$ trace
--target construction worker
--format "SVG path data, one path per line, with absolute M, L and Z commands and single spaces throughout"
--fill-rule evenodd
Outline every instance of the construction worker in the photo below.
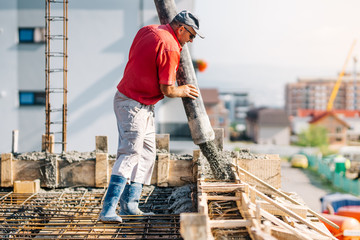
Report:
M 184 10 L 176 15 L 170 23 L 165 25 L 154 25 L 146 26 L 140 29 L 134 39 L 129 54 L 129 59 L 125 69 L 123 77 L 117 87 L 117 91 L 114 98 L 114 110 L 117 120 L 119 139 L 116 162 L 113 167 L 109 185 L 103 204 L 102 210 L 98 219 L 103 222 L 122 222 L 122 218 L 115 211 L 120 199 L 120 215 L 146 215 L 138 207 L 143 185 L 150 185 L 156 154 L 154 116 L 154 105 L 165 96 L 172 98 L 177 97 L 188 97 L 194 100 L 199 96 L 199 92 L 194 85 L 189 84 L 180 86 L 175 85 L 177 72 L 180 60 L 180 53 L 185 43 L 190 42 L 198 35 L 203 38 L 199 32 L 199 19 L 188 11 Z

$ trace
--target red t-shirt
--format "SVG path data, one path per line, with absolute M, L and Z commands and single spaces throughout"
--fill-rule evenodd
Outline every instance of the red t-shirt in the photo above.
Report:
M 147 105 L 151 105 L 156 103 L 164 97 L 160 89 L 160 84 L 171 85 L 175 84 L 176 80 L 176 73 L 179 66 L 181 46 L 176 37 L 174 32 L 169 24 L 165 25 L 154 25 L 146 26 L 140 29 L 135 37 L 129 52 L 129 59 L 124 72 L 124 75 L 117 87 L 119 91 L 128 97 L 141 103 Z

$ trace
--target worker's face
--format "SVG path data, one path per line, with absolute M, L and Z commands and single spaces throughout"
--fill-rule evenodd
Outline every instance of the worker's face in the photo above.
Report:
M 177 32 L 178 32 L 178 39 L 181 46 L 183 46 L 188 42 L 193 42 L 193 40 L 196 36 L 196 33 L 192 27 L 183 25 L 183 26 L 180 27 Z

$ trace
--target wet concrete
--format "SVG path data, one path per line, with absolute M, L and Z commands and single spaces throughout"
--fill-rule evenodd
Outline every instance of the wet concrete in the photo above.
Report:
M 222 151 L 219 151 L 216 146 L 214 141 L 209 141 L 198 145 L 200 146 L 201 151 L 206 158 L 214 177 L 219 180 L 233 180 L 234 178 L 234 174 L 231 168 L 231 156 Z M 203 164 L 205 168 L 207 168 L 207 164 Z
M 169 214 L 178 214 L 186 212 L 195 212 L 196 210 L 196 204 L 197 206 L 195 199 L 193 195 L 195 185 L 191 184 L 180 187 L 174 188 L 174 190 L 168 198 L 168 202 L 173 202 L 169 208 L 168 207 Z

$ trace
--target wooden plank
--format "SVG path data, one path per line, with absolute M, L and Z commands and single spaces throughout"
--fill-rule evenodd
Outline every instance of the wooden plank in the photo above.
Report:
M 255 189 L 253 190 L 256 191 L 258 196 L 262 198 L 264 200 L 274 205 L 291 216 L 304 224 L 309 227 L 322 234 L 331 238 L 332 239 L 336 240 L 336 238 L 332 236 L 329 232 L 326 232 L 321 229 L 319 229 L 313 224 L 295 213 L 282 205 L 271 199 L 259 191 Z
M 61 187 L 78 186 L 91 187 L 95 187 L 95 166 L 96 164 L 94 159 L 83 161 L 69 162 L 65 160 L 58 160 L 58 186 Z
M 305 206 L 281 191 L 272 186 L 258 177 L 254 175 L 246 170 L 242 168 L 238 165 L 232 165 L 239 171 L 239 175 L 241 173 L 246 175 L 247 176 L 248 176 L 271 191 L 271 193 L 274 193 L 279 196 L 283 197 L 293 203 L 298 205 Z M 339 229 L 339 226 L 338 226 L 334 223 L 330 221 L 321 215 L 311 209 L 307 207 L 307 209 L 309 212 L 328 224 L 336 228 L 337 229 Z
M 234 228 L 243 227 L 247 227 L 251 226 L 251 220 L 237 219 L 232 219 L 227 220 L 209 220 L 210 228 Z
M 49 146 L 49 153 L 54 153 L 55 143 L 55 138 L 53 134 L 50 134 L 49 143 L 50 141 Z M 44 133 L 42 136 L 42 151 L 45 152 L 46 150 L 46 136 Z
M 37 193 L 40 189 L 40 180 L 38 179 L 31 181 L 14 181 L 14 193 Z
M 299 239 L 310 240 L 312 239 L 307 236 L 303 235 L 302 233 L 297 230 L 279 219 L 273 215 L 269 213 L 263 209 L 260 209 L 260 213 L 263 217 L 276 224 L 282 227 L 283 227 L 293 233 Z M 254 210 L 256 208 L 255 204 L 250 204 L 249 207 Z
M 244 218 L 245 219 L 251 221 L 251 224 L 248 226 L 246 226 L 251 239 L 255 240 L 259 239 L 263 239 L 264 238 L 257 236 L 259 235 L 255 233 L 253 229 L 254 228 L 260 231 L 261 233 L 261 228 L 258 222 L 255 218 L 255 215 L 253 210 L 248 207 L 250 205 L 250 201 L 247 194 L 243 192 L 237 192 L 239 193 L 235 193 L 240 195 L 242 200 L 241 201 L 240 205 L 238 205 L 239 211 L 240 209 L 241 214 Z
M 241 200 L 240 201 L 236 201 L 236 204 L 242 216 L 245 220 L 251 220 L 251 225 L 247 226 L 246 227 L 251 238 L 251 239 L 255 240 L 260 239 L 264 239 L 261 237 L 257 238 L 258 234 L 255 233 L 252 229 L 252 228 L 259 229 L 261 230 L 259 225 L 255 218 L 254 212 L 248 207 L 250 203 L 248 196 L 246 192 L 241 192 L 237 191 L 236 193 L 235 191 L 235 196 L 240 198 Z M 239 177 L 237 173 L 235 172 L 234 171 L 235 177 L 235 182 L 236 184 L 240 184 L 241 182 Z M 244 191 L 248 188 L 245 187 Z
M 268 212 L 274 215 L 283 216 L 289 216 L 289 214 L 285 213 L 275 206 L 267 202 L 263 201 L 257 201 L 257 203 L 260 203 L 260 207 L 267 211 Z M 283 204 L 284 206 L 293 212 L 305 219 L 307 216 L 307 207 L 298 205 L 290 204 Z
M 193 182 L 197 182 L 198 177 L 200 173 L 198 169 L 199 163 L 200 158 L 202 153 L 201 153 L 200 149 L 196 149 L 198 150 L 193 150 L 193 155 L 192 166 Z
M 260 239 L 267 240 L 278 240 L 266 232 L 261 230 L 261 229 L 252 228 L 251 230 L 253 235 L 255 236 L 255 240 L 262 240 Z
M 235 194 L 236 196 L 241 198 L 241 200 L 240 201 L 236 201 L 236 204 L 240 212 L 243 217 L 244 218 L 251 221 L 251 225 L 246 227 L 251 238 L 251 239 L 256 240 L 275 240 L 273 237 L 266 232 L 262 230 L 260 222 L 256 220 L 256 217 L 254 213 L 254 210 L 249 207 L 251 203 L 249 199 L 248 192 L 249 194 L 248 188 L 248 184 L 245 184 L 246 188 L 245 186 L 244 192 L 236 192 Z M 239 176 L 235 170 L 233 169 L 235 177 L 235 183 L 238 183 L 236 184 L 242 183 Z
M 183 186 L 187 184 L 188 184 L 194 180 L 193 174 L 192 161 L 190 160 L 174 160 L 170 159 L 169 171 L 168 180 L 169 186 Z
M 161 153 L 162 154 L 158 154 L 157 176 L 157 185 L 163 187 L 167 187 L 169 184 L 169 180 L 168 182 L 170 171 L 170 154 L 168 153 L 165 154 Z
M 36 179 L 40 179 L 40 182 L 42 187 L 46 187 L 45 183 L 46 181 L 45 176 L 42 175 L 41 168 L 44 164 L 44 160 L 27 160 L 13 159 L 13 177 L 14 181 L 31 181 Z
M 238 166 L 256 176 L 262 180 L 276 188 L 281 188 L 281 160 L 279 155 L 271 155 L 257 154 L 257 158 L 247 159 L 239 158 L 236 160 Z M 250 177 L 245 175 L 244 181 L 251 185 L 255 185 L 261 192 L 269 193 L 269 190 Z
M 105 180 L 106 172 L 108 177 L 111 175 L 112 170 L 115 160 L 112 159 L 108 160 L 108 170 L 106 170 L 106 165 L 104 165 L 103 170 L 100 170 L 100 162 L 96 163 L 96 159 L 89 159 L 70 162 L 63 159 L 55 161 L 46 160 L 42 159 L 38 160 L 27 160 L 13 159 L 12 164 L 12 176 L 13 181 L 17 180 L 24 181 L 30 181 L 36 179 L 40 179 L 41 187 L 53 187 L 56 185 L 59 187 L 70 187 L 75 185 L 79 186 L 94 187 L 100 187 L 99 175 L 104 174 L 104 182 Z M 193 181 L 192 164 L 192 160 L 170 160 L 168 179 L 168 186 L 183 186 Z M 157 166 L 158 162 L 156 160 L 153 173 L 151 183 L 155 185 L 157 182 Z M 11 172 L 5 172 L 4 175 Z M 13 186 L 12 182 L 9 187 Z M 108 153 L 100 153 L 104 155 Z M 96 184 L 96 178 L 98 179 Z M 49 182 L 50 179 L 53 182 Z
M 244 187 L 244 185 L 240 184 L 242 185 L 236 186 L 201 186 L 201 190 L 204 192 L 217 192 L 221 193 L 228 192 L 243 191 Z
M 271 230 L 273 236 L 280 240 L 298 240 L 299 238 L 291 232 L 288 230 L 281 228 L 282 227 L 273 226 Z M 317 240 L 328 240 L 329 238 L 325 236 L 323 236 L 319 234 L 315 234 L 307 231 L 307 232 L 300 231 L 298 232 L 304 236 L 306 236 L 310 238 L 308 239 Z
M 169 149 L 170 141 L 170 134 L 156 134 L 156 149 L 162 151 L 167 151 L 165 152 L 170 153 L 170 147 Z
M 194 213 L 181 213 L 180 216 L 180 231 L 181 235 L 184 239 L 185 240 L 209 240 L 213 239 L 210 229 L 208 221 L 208 217 L 204 214 Z
M 210 200 L 226 201 L 240 201 L 241 199 L 240 197 L 234 196 L 227 196 L 216 195 L 212 196 L 207 196 L 207 199 Z
M 95 148 L 97 152 L 103 152 L 107 153 L 108 151 L 108 137 L 106 136 L 96 136 L 95 139 L 96 144 Z
M 279 240 L 298 240 L 299 238 L 300 237 L 294 234 L 294 233 L 284 229 L 280 227 L 274 226 L 272 226 L 271 230 L 271 234 Z M 304 236 L 308 237 L 310 236 L 308 236 L 304 234 Z M 311 238 L 306 238 L 309 239 L 313 239 Z M 301 232 L 298 233 L 301 234 Z M 300 238 L 303 239 L 305 238 Z
M 206 187 L 218 187 L 227 186 L 242 187 L 245 185 L 241 183 L 225 182 L 217 181 L 215 182 L 202 182 L 201 187 L 205 188 Z
M 207 199 L 207 195 L 206 193 L 202 193 L 201 196 L 200 201 L 198 201 L 198 212 L 202 214 L 206 214 L 204 215 L 208 216 L 208 208 Z
M 13 185 L 13 154 L 11 153 L 2 153 L 1 156 L 1 186 L 4 187 L 12 187 Z
M 109 182 L 109 170 L 108 157 L 108 153 L 103 153 L 97 152 L 99 153 L 96 153 L 95 172 L 95 186 L 98 187 L 107 187 L 107 186 Z

